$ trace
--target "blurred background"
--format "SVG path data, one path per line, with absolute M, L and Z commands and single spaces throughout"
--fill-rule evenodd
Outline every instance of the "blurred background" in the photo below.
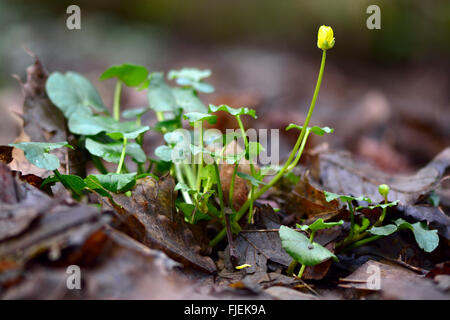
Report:
M 333 26 L 337 44 L 328 54 L 323 83 L 312 121 L 313 125 L 326 125 L 336 129 L 333 135 L 310 140 L 309 151 L 325 141 L 333 149 L 345 149 L 389 172 L 411 172 L 424 165 L 450 143 L 449 63 L 450 49 L 450 2 L 446 0 L 429 0 L 368 1 L 340 0 L 329 1 L 273 0 L 156 0 L 44 1 L 1 0 L 0 7 L 0 144 L 12 143 L 20 135 L 23 98 L 19 82 L 11 76 L 16 73 L 24 82 L 27 68 L 33 61 L 24 48 L 28 48 L 39 57 L 49 72 L 73 70 L 84 74 L 96 85 L 106 104 L 111 107 L 114 81 L 99 82 L 98 78 L 104 69 L 114 64 L 131 63 L 144 65 L 151 71 L 164 71 L 184 67 L 208 68 L 213 72 L 210 82 L 216 87 L 216 93 L 200 96 L 205 103 L 225 103 L 235 107 L 248 106 L 256 108 L 260 119 L 247 124 L 256 128 L 280 128 L 282 135 L 281 158 L 295 141 L 297 136 L 284 133 L 284 127 L 292 122 L 303 123 L 313 93 L 322 54 L 316 45 L 318 27 L 323 24 Z M 66 25 L 66 9 L 72 3 L 81 7 L 81 30 L 67 30 Z M 374 4 L 381 8 L 381 30 L 370 30 L 366 27 L 367 7 Z M 147 104 L 144 92 L 126 90 L 123 96 L 124 107 L 141 107 Z M 159 138 L 148 134 L 146 148 Z M 219 124 L 223 129 L 231 125 L 224 119 Z M 150 116 L 147 120 L 150 124 L 156 120 Z

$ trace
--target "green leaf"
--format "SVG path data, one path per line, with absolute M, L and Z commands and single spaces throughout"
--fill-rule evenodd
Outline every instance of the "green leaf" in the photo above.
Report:
M 90 112 L 92 107 L 96 111 L 108 113 L 108 111 L 104 105 L 97 91 L 90 81 L 78 73 L 72 72 L 68 72 L 64 74 L 57 72 L 51 74 L 46 83 L 46 91 L 49 98 L 64 114 L 66 118 L 70 118 L 77 110 Z
M 63 147 L 67 147 L 74 148 L 66 142 L 53 143 L 39 142 L 22 142 L 20 143 L 10 144 L 9 146 L 15 147 L 24 151 L 25 156 L 28 161 L 34 165 L 40 168 L 48 170 L 55 170 L 59 168 L 60 164 L 59 159 L 54 155 L 49 153 L 49 151 Z
M 331 258 L 336 261 L 338 261 L 338 258 L 326 248 L 315 242 L 311 243 L 309 239 L 304 235 L 292 229 L 282 225 L 279 230 L 279 234 L 282 242 L 282 246 L 287 253 L 295 260 L 306 266 L 313 266 Z
M 161 121 L 157 122 L 153 128 L 152 126 L 152 130 L 159 132 L 173 131 L 174 130 L 181 127 L 181 122 L 179 118 L 175 118 L 177 119 L 173 119 Z
M 167 85 L 165 81 L 162 73 L 152 73 L 150 79 L 150 83 L 148 89 L 148 99 L 150 108 L 157 112 L 172 112 L 176 115 L 179 111 L 179 108 L 177 104 L 176 99 L 171 88 Z
M 190 143 L 190 137 L 186 137 L 185 135 L 185 131 L 177 130 L 170 132 L 164 134 L 164 140 L 170 145 L 175 145 L 180 144 L 186 142 L 186 143 Z
M 145 107 L 141 107 L 143 108 L 136 108 L 128 109 L 122 112 L 122 117 L 126 119 L 134 119 L 142 117 L 145 113 L 151 110 Z
M 202 121 L 206 120 L 209 124 L 215 124 L 217 120 L 217 116 L 205 113 L 195 112 L 191 112 L 184 114 L 184 119 L 188 120 L 191 125 L 198 121 Z
M 397 206 L 399 202 L 399 200 L 397 200 L 393 202 L 379 204 L 370 206 L 359 206 L 354 210 L 359 210 L 365 208 L 371 209 L 372 210 L 376 208 L 381 208 L 383 209 L 389 207 Z
M 201 70 L 194 68 L 182 68 L 184 69 L 176 70 L 170 70 L 168 74 L 168 78 L 171 80 L 178 79 L 188 79 L 195 82 L 199 82 L 203 79 L 208 77 L 211 75 L 211 71 L 207 69 L 205 70 Z
M 169 146 L 163 145 L 159 146 L 155 149 L 155 155 L 161 159 L 162 160 L 168 162 L 172 161 L 172 150 Z
M 168 75 L 168 79 L 172 80 L 176 80 L 177 84 L 184 87 L 190 87 L 197 91 L 206 93 L 210 93 L 214 92 L 214 87 L 207 83 L 202 82 L 201 80 L 211 75 L 211 70 L 202 70 L 191 68 L 185 68 L 180 70 L 171 70 Z
M 146 80 L 148 76 L 148 71 L 145 67 L 137 65 L 129 64 L 123 64 L 121 65 L 113 66 L 109 68 L 100 76 L 100 80 L 104 80 L 112 78 L 117 78 L 121 81 L 127 86 L 134 87 L 138 86 Z
M 389 224 L 381 227 L 373 227 L 367 231 L 371 233 L 371 234 L 385 236 L 392 234 L 397 231 L 397 226 L 393 224 Z
M 354 197 L 345 195 L 341 195 L 326 191 L 324 191 L 324 192 L 326 199 L 327 202 L 330 202 L 336 199 L 339 199 L 345 202 L 356 201 L 364 201 L 370 203 L 373 201 L 368 197 L 362 196 L 358 197 Z
M 408 229 L 412 230 L 416 241 L 421 249 L 427 252 L 431 252 L 438 246 L 439 242 L 439 237 L 436 230 L 429 230 L 425 222 L 419 222 L 412 224 L 402 219 L 398 219 L 393 222 L 397 225 L 398 229 Z
M 327 127 L 322 127 L 314 126 L 312 127 L 308 127 L 307 130 L 317 135 L 322 136 L 326 133 L 333 133 L 334 131 L 334 129 Z M 301 126 L 291 123 L 286 127 L 286 131 L 294 128 L 300 130 L 304 129 L 303 128 L 303 126 Z
M 186 184 L 182 182 L 178 182 L 174 189 L 174 191 L 180 190 L 188 192 L 192 191 L 193 189 L 191 188 Z
M 319 218 L 311 224 L 310 225 L 298 225 L 297 223 L 297 228 L 304 230 L 308 229 L 311 231 L 315 231 L 329 228 L 333 228 L 331 227 L 342 225 L 344 221 L 342 220 L 341 220 L 338 222 L 324 222 L 322 218 Z
M 176 101 L 177 106 L 185 112 L 194 112 L 207 113 L 207 108 L 203 103 L 195 94 L 192 89 L 172 88 L 172 91 Z
M 103 175 L 98 174 L 90 175 L 84 180 L 87 187 L 94 190 L 100 190 L 105 189 L 112 192 L 124 192 L 129 190 L 135 185 L 136 181 L 136 173 L 119 174 L 115 173 L 110 173 Z
M 86 184 L 82 178 L 76 175 L 65 174 L 61 174 L 62 177 L 64 181 L 69 187 L 71 189 L 75 191 L 82 191 L 86 186 Z M 57 176 L 53 175 L 55 176 L 50 176 L 45 179 L 41 185 L 41 188 L 46 185 L 52 185 L 57 182 L 61 182 L 60 181 Z
M 123 146 L 122 142 L 101 143 L 87 137 L 85 146 L 88 151 L 92 154 L 100 157 L 109 162 L 119 164 Z M 136 162 L 140 163 L 144 163 L 146 160 L 146 156 L 139 144 L 135 143 L 127 143 L 126 148 L 126 154 L 132 157 Z
M 253 186 L 258 187 L 259 185 L 263 185 L 267 184 L 263 182 L 248 174 L 241 172 L 237 172 L 237 175 L 241 178 L 249 181 Z
M 96 135 L 102 132 L 107 133 L 112 139 L 120 139 L 124 137 L 128 139 L 136 139 L 140 134 L 149 130 L 149 126 L 140 126 L 134 122 L 119 122 L 110 117 L 98 116 L 90 113 L 78 111 L 72 115 L 72 116 L 69 120 L 68 125 L 71 132 L 80 135 Z
M 433 205 L 434 207 L 438 207 L 440 202 L 440 196 L 433 191 L 430 195 L 429 194 L 428 200 L 432 206 Z
M 191 222 L 195 224 L 196 223 L 201 220 L 211 220 L 211 217 L 206 214 L 202 213 L 199 209 L 195 211 L 194 221 L 192 221 L 192 215 L 195 209 L 195 205 L 181 202 L 177 203 L 177 207 L 183 212 L 185 217 Z
M 217 106 L 210 104 L 209 107 L 209 112 L 211 113 L 219 111 L 224 111 L 229 113 L 234 116 L 247 115 L 248 115 L 256 119 L 257 117 L 255 111 L 255 110 L 247 108 L 248 107 L 234 108 L 230 107 L 227 105 L 223 105 Z

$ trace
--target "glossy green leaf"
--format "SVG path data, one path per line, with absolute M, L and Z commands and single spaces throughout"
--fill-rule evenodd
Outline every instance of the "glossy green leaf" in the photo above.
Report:
M 188 120 L 191 125 L 198 121 L 205 121 L 205 120 L 210 124 L 215 124 L 217 120 L 217 116 L 205 113 L 195 112 L 191 112 L 184 114 L 184 119 Z
M 429 230 L 425 222 L 419 222 L 412 224 L 402 219 L 398 219 L 394 222 L 398 227 L 398 229 L 409 229 L 413 232 L 415 239 L 418 244 L 420 248 L 427 252 L 431 252 L 438 246 L 439 242 L 439 237 L 436 230 Z
M 168 74 L 168 78 L 171 80 L 178 79 L 188 79 L 195 82 L 199 82 L 203 79 L 208 77 L 211 75 L 211 71 L 207 69 L 206 70 L 202 70 L 194 68 L 182 68 L 184 69 L 176 70 L 170 70 Z
M 66 118 L 69 118 L 77 111 L 91 112 L 91 107 L 97 111 L 108 113 L 108 112 L 102 101 L 100 96 L 95 88 L 88 79 L 77 73 L 73 72 L 68 72 L 64 74 L 56 72 L 51 74 L 46 83 L 46 91 L 49 98 L 64 114 Z
M 333 133 L 334 131 L 334 129 L 327 127 L 322 127 L 315 126 L 311 127 L 306 128 L 311 132 L 317 135 L 322 136 L 326 133 Z M 294 128 L 300 130 L 304 129 L 303 128 L 303 126 L 301 126 L 291 123 L 286 127 L 286 131 Z
M 309 225 L 301 225 L 297 224 L 297 228 L 304 231 L 306 230 L 315 231 L 330 228 L 342 225 L 344 221 L 342 220 L 341 220 L 337 222 L 323 222 L 325 221 L 321 218 L 319 218 L 311 224 Z
M 155 149 L 155 155 L 162 160 L 168 162 L 172 161 L 172 150 L 169 146 L 163 145 L 159 146 Z
M 355 197 L 345 195 L 341 195 L 326 191 L 324 191 L 325 197 L 327 202 L 330 202 L 336 199 L 339 199 L 345 202 L 354 201 L 364 201 L 370 203 L 372 202 L 370 198 L 365 196 Z
M 331 258 L 336 261 L 339 259 L 331 252 L 327 249 L 316 242 L 310 243 L 310 241 L 305 235 L 290 228 L 282 225 L 280 226 L 279 233 L 284 250 L 295 260 L 306 266 L 313 266 Z
M 172 91 L 176 101 L 177 106 L 185 112 L 194 112 L 207 113 L 207 108 L 203 103 L 195 94 L 192 89 L 172 88 Z
M 72 133 L 83 135 L 95 135 L 104 132 L 114 139 L 120 139 L 124 137 L 128 139 L 136 139 L 141 134 L 151 129 L 147 126 L 140 126 L 134 122 L 119 122 L 110 117 L 100 116 L 85 112 L 78 111 L 72 115 L 68 123 L 69 128 Z
M 148 90 L 148 99 L 150 108 L 157 112 L 172 112 L 176 114 L 180 111 L 176 101 L 172 88 L 169 87 L 165 81 L 162 73 L 152 73 L 150 79 Z
M 23 150 L 26 158 L 29 162 L 38 167 L 43 169 L 50 170 L 55 170 L 59 168 L 60 164 L 59 160 L 54 154 L 49 154 L 49 151 L 63 147 L 67 147 L 74 148 L 66 142 L 53 143 L 39 142 L 22 142 L 9 145 L 17 148 Z
M 136 173 L 119 174 L 115 173 L 110 173 L 103 175 L 98 174 L 90 175 L 84 180 L 87 187 L 94 190 L 100 190 L 105 189 L 112 192 L 124 192 L 129 190 L 135 185 L 136 181 Z
M 369 206 L 359 206 L 355 209 L 357 210 L 364 209 L 362 208 L 367 208 L 372 210 L 376 208 L 382 208 L 382 209 L 390 207 L 397 206 L 399 202 L 399 200 L 395 200 L 397 201 L 385 203 Z
M 128 109 L 122 112 L 122 117 L 126 119 L 134 119 L 142 117 L 145 113 L 149 111 L 149 108 L 143 107 L 141 108 L 136 108 Z
M 123 145 L 121 142 L 101 143 L 87 137 L 85 146 L 88 151 L 92 154 L 102 158 L 106 161 L 118 164 L 119 163 L 123 147 Z M 146 160 L 146 156 L 139 144 L 135 143 L 127 143 L 126 148 L 126 154 L 132 157 L 136 162 L 140 163 L 144 163 Z
M 210 113 L 214 112 L 221 111 L 227 112 L 234 116 L 247 115 L 248 115 L 256 119 L 257 118 L 255 110 L 247 108 L 248 107 L 234 108 L 230 107 L 227 105 L 223 105 L 217 106 L 210 104 L 209 107 L 209 111 Z
M 378 227 L 373 227 L 367 231 L 371 233 L 371 234 L 385 236 L 392 234 L 397 231 L 397 226 L 393 224 L 389 224 L 384 226 Z
M 147 78 L 149 73 L 145 67 L 137 65 L 129 64 L 124 64 L 113 66 L 109 68 L 100 76 L 100 80 L 104 80 L 112 78 L 116 78 L 123 82 L 126 86 L 134 87 L 138 86 L 144 82 Z
M 62 177 L 64 181 L 69 187 L 71 189 L 75 191 L 82 191 L 86 186 L 86 184 L 82 178 L 76 175 L 65 174 L 61 174 Z M 41 185 L 41 187 L 45 186 L 46 185 L 52 185 L 57 182 L 61 182 L 60 181 L 56 175 L 54 175 L 46 178 Z

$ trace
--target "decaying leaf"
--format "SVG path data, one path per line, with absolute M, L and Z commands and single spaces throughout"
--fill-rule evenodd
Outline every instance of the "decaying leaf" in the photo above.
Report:
M 421 194 L 426 194 L 437 187 L 444 172 L 450 165 L 450 148 L 447 148 L 439 154 L 426 166 L 413 175 L 407 176 L 403 176 L 387 174 L 365 163 L 357 162 L 351 158 L 350 154 L 345 152 L 325 152 L 318 155 L 318 172 L 316 172 L 317 177 L 321 180 L 325 190 L 340 194 L 344 194 L 356 196 L 364 195 L 372 199 L 372 202 L 377 203 L 383 201 L 382 197 L 378 192 L 378 185 L 384 183 L 390 186 L 389 200 L 399 200 L 403 204 L 413 204 Z
M 281 267 L 287 267 L 292 259 L 282 248 L 280 239 L 277 232 L 264 232 L 264 230 L 271 229 L 278 229 L 281 225 L 278 217 L 270 206 L 264 205 L 260 207 L 255 215 L 255 224 L 248 226 L 249 232 L 240 232 L 234 243 L 239 258 L 238 265 L 249 263 L 252 266 L 241 271 L 250 274 L 261 272 L 267 272 L 268 268 L 268 262 L 276 263 Z M 226 264 L 230 260 L 227 256 L 229 249 L 225 250 L 225 260 Z M 227 267 L 231 270 L 231 265 Z
M 173 178 L 168 175 L 157 180 L 152 177 L 146 177 L 138 181 L 132 192 L 132 197 L 129 197 L 124 194 L 112 194 L 113 206 L 118 213 L 122 224 L 120 228 L 137 240 L 152 248 L 156 248 L 161 250 L 174 259 L 188 265 L 190 265 L 211 273 L 216 270 L 215 264 L 210 257 L 201 255 L 202 249 L 202 241 L 198 237 L 194 236 L 194 232 L 183 219 L 183 215 L 176 212 L 174 201 L 176 197 L 174 190 L 175 185 Z
M 0 162 L 2 162 L 6 164 L 10 163 L 13 159 L 12 155 L 13 147 L 9 146 L 0 146 Z
M 45 87 L 48 76 L 47 72 L 38 58 L 34 56 L 34 64 L 27 68 L 27 81 L 22 86 L 24 97 L 23 113 L 24 129 L 31 141 L 44 142 L 54 142 L 67 141 L 74 146 L 78 145 L 76 139 L 68 130 L 66 120 L 63 114 L 49 99 L 46 93 Z M 60 161 L 63 168 L 69 167 L 70 172 L 82 176 L 85 174 L 84 159 L 79 150 L 59 150 L 56 154 Z

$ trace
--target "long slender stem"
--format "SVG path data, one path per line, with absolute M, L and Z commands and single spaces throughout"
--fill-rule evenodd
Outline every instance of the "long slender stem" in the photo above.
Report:
M 114 95 L 113 110 L 114 119 L 118 121 L 120 120 L 120 99 L 121 95 L 122 83 L 119 79 L 116 84 Z
M 322 81 L 326 58 L 326 52 L 327 51 L 323 50 L 321 64 L 318 78 L 313 96 L 310 107 L 301 132 L 293 149 L 288 159 L 285 164 L 275 177 L 267 184 L 263 187 L 255 194 L 254 198 L 257 199 L 276 183 L 284 174 L 294 157 L 304 137 L 315 106 Z M 235 216 L 236 221 L 240 220 L 249 206 L 250 202 L 251 201 L 247 200 Z M 210 241 L 210 246 L 214 246 L 221 241 L 226 234 L 226 232 L 223 228 L 216 237 Z
M 214 166 L 217 182 L 217 186 L 219 199 L 220 205 L 220 211 L 222 218 L 224 215 L 224 210 L 225 206 L 224 203 L 223 192 L 221 183 L 220 179 L 220 175 L 217 163 L 214 160 Z
M 234 167 L 231 179 L 230 187 L 229 192 L 229 206 L 232 207 L 233 205 L 233 198 L 234 194 L 235 180 L 237 173 L 238 168 L 238 164 L 236 163 Z
M 310 132 L 310 130 L 307 130 L 301 145 L 296 157 L 294 161 L 289 166 L 286 171 L 291 171 L 298 163 L 301 157 L 303 151 L 306 144 L 306 142 Z
M 203 150 L 202 152 L 201 150 L 199 157 L 200 155 L 200 161 L 198 165 L 197 178 L 197 190 L 199 190 L 200 192 L 201 182 L 201 177 L 203 166 Z M 203 127 L 202 121 L 198 121 L 194 124 L 199 128 L 199 146 L 201 149 L 202 150 L 203 148 L 203 134 L 202 125 Z
M 289 265 L 287 269 L 287 274 L 288 276 L 292 276 L 295 268 L 297 265 L 298 263 L 294 258 Z
M 121 173 L 123 165 L 124 165 L 124 161 L 126 153 L 127 139 L 125 136 L 123 139 L 123 146 L 121 155 L 119 163 L 117 169 L 116 173 Z
M 179 164 L 175 163 L 174 164 L 174 168 L 176 177 L 179 182 L 185 183 L 184 180 L 182 173 L 180 169 Z M 186 203 L 191 204 L 193 203 L 191 198 L 188 192 L 184 190 L 181 190 L 182 195 Z

